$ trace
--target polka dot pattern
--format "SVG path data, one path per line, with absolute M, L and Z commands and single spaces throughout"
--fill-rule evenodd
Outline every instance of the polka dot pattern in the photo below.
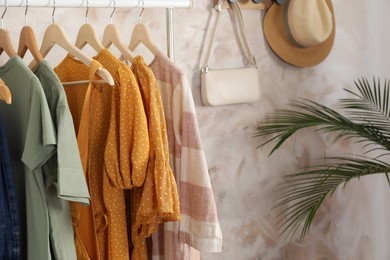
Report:
M 144 182 L 147 164 L 149 157 L 149 141 L 146 117 L 138 84 L 134 75 L 130 68 L 124 64 L 105 49 L 101 54 L 96 57 L 96 60 L 103 64 L 114 77 L 115 81 L 115 86 L 113 90 L 111 101 L 111 113 L 109 131 L 105 148 L 105 173 L 103 177 L 103 185 L 104 203 L 108 212 L 108 259 L 129 259 L 129 255 L 128 232 L 126 214 L 126 206 L 124 189 L 130 189 L 135 186 L 141 186 Z
M 90 97 L 90 105 L 89 136 L 88 140 L 89 150 L 87 174 L 91 196 L 93 216 L 81 215 L 80 223 L 88 221 L 94 223 L 94 231 L 97 237 L 98 245 L 98 254 L 101 259 L 129 259 L 129 251 L 125 201 L 123 189 L 129 189 L 133 186 L 130 175 L 132 162 L 129 158 L 132 153 L 134 158 L 140 162 L 137 166 L 139 178 L 144 178 L 149 154 L 146 118 L 143 108 L 142 101 L 136 80 L 131 70 L 116 58 L 106 49 L 94 58 L 105 67 L 113 77 L 115 82 L 114 87 L 103 84 L 93 86 Z M 62 81 L 74 81 L 88 78 L 89 68 L 69 56 L 55 69 Z M 65 89 L 75 124 L 76 129 L 80 124 L 80 117 L 87 86 L 83 86 L 70 86 Z M 138 145 L 134 153 L 134 136 L 138 136 L 147 145 Z M 86 236 L 83 243 L 89 245 L 91 237 Z M 126 127 L 136 122 L 140 127 Z
M 105 84 L 94 85 L 91 89 L 88 127 L 89 131 L 88 140 L 88 162 L 86 174 L 91 196 L 92 214 L 79 214 L 80 218 L 74 217 L 75 222 L 79 223 L 79 238 L 86 247 L 84 251 L 79 248 L 78 259 L 87 259 L 85 252 L 93 259 L 91 241 L 97 236 L 96 254 L 101 259 L 129 259 L 130 246 L 133 246 L 131 259 L 147 259 L 145 238 L 157 231 L 159 223 L 180 220 L 180 212 L 178 195 L 176 183 L 169 164 L 169 154 L 164 112 L 158 87 L 152 72 L 145 64 L 141 56 L 136 57 L 131 69 L 115 58 L 108 50 L 104 50 L 94 58 L 109 71 L 115 80 L 115 86 L 111 87 Z M 89 68 L 80 62 L 68 56 L 55 70 L 61 81 L 74 81 L 87 79 L 89 75 Z M 86 93 L 86 85 L 64 87 L 77 133 L 80 126 L 81 114 Z M 125 196 L 126 190 L 130 189 L 130 196 Z M 131 233 L 132 245 L 127 239 Z M 131 222 L 131 228 L 127 227 Z
M 176 182 L 169 164 L 169 156 L 168 143 L 165 119 L 160 93 L 153 73 L 145 63 L 141 56 L 137 56 L 132 65 L 132 69 L 138 81 L 148 122 L 149 141 L 150 143 L 149 160 L 144 185 L 141 187 L 134 187 L 131 192 L 132 239 L 134 247 L 132 255 L 132 259 L 147 259 L 145 238 L 157 231 L 158 224 L 163 222 L 180 220 L 180 208 Z
M 100 255 L 96 232 L 96 227 L 102 226 L 102 218 L 96 217 L 98 212 L 102 212 L 102 203 L 98 203 L 103 199 L 99 187 L 102 187 L 94 177 L 99 175 L 102 180 L 102 174 L 103 165 L 101 164 L 102 160 L 95 162 L 94 160 L 99 159 L 98 150 L 94 151 L 92 143 L 96 137 L 92 137 L 100 128 L 95 126 L 99 123 L 104 123 L 104 118 L 95 118 L 98 120 L 89 120 L 88 124 L 89 132 L 89 142 L 86 144 L 80 144 L 80 140 L 78 140 L 79 146 L 79 151 L 83 150 L 82 145 L 88 145 L 90 153 L 87 158 L 88 164 L 85 174 L 91 198 L 91 206 L 87 208 L 72 202 L 72 218 L 76 236 L 76 250 L 78 259 L 98 259 Z M 54 70 L 62 82 L 67 82 L 83 80 L 88 80 L 90 72 L 89 67 L 68 55 Z M 73 118 L 76 133 L 79 132 L 81 117 L 88 84 L 81 85 L 65 86 L 65 91 L 70 110 Z M 100 91 L 102 87 L 101 85 L 93 85 L 90 94 L 90 106 L 89 114 L 91 119 L 95 116 L 99 116 L 98 107 L 102 99 L 99 94 L 105 95 L 105 99 L 110 98 L 110 93 L 111 89 L 107 86 L 105 92 Z M 84 160 L 83 165 L 87 164 Z M 104 141 L 99 142 L 104 144 Z

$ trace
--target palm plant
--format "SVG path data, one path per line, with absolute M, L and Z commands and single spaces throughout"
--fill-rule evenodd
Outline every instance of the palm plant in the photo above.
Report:
M 301 241 L 309 231 L 309 229 L 318 210 L 326 198 L 332 195 L 336 188 L 346 184 L 352 179 L 375 174 L 385 174 L 390 187 L 389 171 L 390 173 L 390 165 L 385 161 L 385 157 L 390 151 L 390 83 L 386 80 L 383 87 L 379 86 L 381 81 L 373 79 L 371 86 L 367 79 L 363 78 L 355 82 L 358 91 L 345 90 L 353 97 L 339 100 L 340 108 L 343 114 L 316 102 L 305 99 L 292 102 L 290 109 L 278 110 L 257 126 L 255 136 L 268 138 L 260 144 L 259 149 L 274 141 L 270 155 L 274 153 L 286 140 L 298 131 L 305 128 L 316 127 L 316 130 L 325 133 L 334 133 L 335 141 L 342 139 L 348 139 L 353 142 L 363 144 L 363 154 L 355 156 L 344 155 L 324 158 L 324 163 L 308 166 L 294 173 L 289 174 L 284 177 L 280 192 L 276 200 L 276 208 L 280 209 L 278 216 L 282 234 L 292 237 L 298 229 L 301 229 Z M 370 156 L 374 150 L 379 152 L 380 156 Z

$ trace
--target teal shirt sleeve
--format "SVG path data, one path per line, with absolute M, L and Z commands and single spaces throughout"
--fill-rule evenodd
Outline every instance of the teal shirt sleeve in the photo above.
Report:
M 90 198 L 87 184 L 81 162 L 76 135 L 72 116 L 68 105 L 65 91 L 60 80 L 48 63 L 43 60 L 38 66 L 35 72 L 39 79 L 43 87 L 57 134 L 56 136 L 57 144 L 56 150 L 57 154 L 46 166 L 45 172 L 48 172 L 47 176 L 51 179 L 49 183 L 56 182 L 57 197 L 68 201 L 79 202 L 88 205 L 90 204 Z
M 57 142 L 58 174 L 58 195 L 59 197 L 67 200 L 79 202 L 88 205 L 90 204 L 89 193 L 84 173 L 82 167 L 78 146 L 71 114 L 68 107 L 64 105 L 57 107 L 57 124 L 58 138 Z
M 49 109 L 41 86 L 38 78 L 35 77 L 31 79 L 30 87 L 31 95 L 31 105 L 28 126 L 22 160 L 27 167 L 32 171 L 41 166 L 55 153 L 56 137 L 55 131 Z

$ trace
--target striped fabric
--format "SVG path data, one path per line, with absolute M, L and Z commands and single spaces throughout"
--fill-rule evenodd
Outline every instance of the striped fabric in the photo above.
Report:
M 157 233 L 153 234 L 149 244 L 149 253 L 152 259 L 167 259 L 171 260 L 180 259 L 200 259 L 199 251 L 210 252 L 220 252 L 222 248 L 222 235 L 218 219 L 217 212 L 204 152 L 202 146 L 193 99 L 190 87 L 184 74 L 175 64 L 162 54 L 157 54 L 150 66 L 155 75 L 160 91 L 165 113 L 170 155 L 170 164 L 175 176 L 179 192 L 181 212 L 181 221 L 161 224 Z

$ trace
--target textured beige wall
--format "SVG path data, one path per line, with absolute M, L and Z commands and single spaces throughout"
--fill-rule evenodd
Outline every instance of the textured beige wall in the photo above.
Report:
M 342 153 L 359 154 L 361 149 L 344 142 L 336 144 L 331 143 L 331 137 L 321 135 L 312 131 L 306 131 L 295 136 L 272 157 L 267 156 L 268 149 L 261 151 L 255 148 L 261 140 L 252 138 L 254 126 L 269 113 L 286 105 L 290 99 L 304 97 L 332 106 L 346 94 L 343 88 L 352 89 L 354 80 L 361 76 L 388 76 L 390 33 L 387 27 L 390 21 L 387 13 L 390 7 L 387 0 L 371 2 L 361 0 L 351 1 L 333 0 L 337 26 L 334 47 L 328 58 L 321 64 L 311 68 L 299 69 L 286 64 L 275 56 L 265 42 L 262 32 L 263 13 L 259 11 L 243 11 L 249 41 L 257 60 L 262 89 L 262 99 L 255 104 L 220 107 L 206 107 L 201 105 L 199 73 L 206 29 L 210 18 L 210 6 L 207 0 L 194 0 L 193 8 L 188 10 L 175 10 L 175 45 L 176 61 L 186 73 L 192 89 L 198 114 L 198 118 L 224 238 L 223 252 L 218 254 L 202 253 L 203 259 L 289 259 L 293 260 L 310 259 L 382 260 L 390 258 L 389 241 L 390 227 L 388 223 L 390 207 L 387 202 L 390 194 L 384 177 L 364 179 L 349 184 L 346 189 L 338 190 L 331 199 L 326 201 L 307 238 L 303 243 L 292 242 L 288 243 L 279 238 L 274 225 L 272 208 L 276 181 L 283 174 L 291 172 L 298 167 L 306 165 L 325 155 L 334 155 Z M 243 64 L 239 47 L 234 37 L 229 17 L 226 13 L 221 16 L 221 28 L 217 34 L 212 64 L 219 67 L 234 67 Z M 154 40 L 162 49 L 166 49 L 165 22 L 165 9 L 149 9 L 144 12 L 143 21 L 149 26 Z M 56 9 L 56 21 L 64 27 L 70 38 L 74 40 L 78 29 L 84 22 L 85 9 Z M 129 42 L 132 28 L 138 19 L 139 9 L 119 10 L 114 14 L 114 23 L 119 25 L 125 42 Z M 44 30 L 51 22 L 51 9 L 29 9 L 29 23 L 35 30 L 38 42 L 42 39 Z M 24 8 L 10 8 L 3 21 L 11 33 L 15 47 L 20 29 L 24 24 Z M 90 9 L 89 19 L 101 37 L 112 10 Z M 57 47 L 49 53 L 48 60 L 55 66 L 64 56 L 64 52 Z M 86 52 L 94 53 L 87 47 Z

